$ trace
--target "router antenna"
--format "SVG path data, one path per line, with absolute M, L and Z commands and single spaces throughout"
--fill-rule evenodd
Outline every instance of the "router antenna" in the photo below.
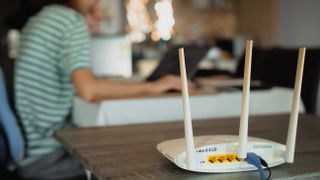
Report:
M 296 73 L 295 81 L 293 98 L 292 102 L 290 118 L 288 131 L 287 135 L 286 148 L 285 158 L 286 162 L 291 163 L 293 163 L 294 159 L 296 136 L 298 120 L 299 106 L 301 90 L 302 81 L 304 65 L 305 55 L 306 48 L 305 47 L 303 48 L 299 48 L 299 52 L 297 68 Z
M 249 107 L 249 102 L 250 84 L 251 72 L 251 68 L 252 50 L 253 42 L 252 40 L 248 40 L 247 42 L 246 40 L 246 49 L 245 62 L 245 66 L 243 82 L 242 106 L 241 109 L 240 125 L 239 132 L 239 138 L 238 157 L 241 158 L 246 158 L 247 154 L 248 125 Z
M 194 167 L 194 156 L 195 150 L 194 146 L 193 133 L 191 115 L 189 99 L 188 86 L 187 78 L 186 73 L 185 59 L 184 50 L 183 48 L 179 48 L 179 54 L 180 70 L 182 86 L 183 105 L 184 117 L 184 125 L 186 149 L 187 161 L 188 169 L 193 169 Z

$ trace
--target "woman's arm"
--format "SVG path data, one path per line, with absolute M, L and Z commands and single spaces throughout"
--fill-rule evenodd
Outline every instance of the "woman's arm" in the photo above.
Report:
M 76 69 L 72 74 L 72 81 L 75 87 L 77 95 L 86 100 L 90 102 L 98 102 L 104 99 L 110 98 L 121 97 L 130 95 L 143 94 L 152 94 L 161 93 L 170 90 L 181 90 L 181 83 L 180 78 L 170 75 L 158 80 L 154 82 L 129 83 L 116 82 L 111 80 L 99 78 L 95 77 L 89 69 Z

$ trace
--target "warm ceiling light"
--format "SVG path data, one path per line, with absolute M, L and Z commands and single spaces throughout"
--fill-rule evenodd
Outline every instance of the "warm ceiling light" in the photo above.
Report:
M 155 2 L 154 8 L 155 8 L 158 19 L 157 20 L 155 23 L 155 29 L 153 33 L 153 34 L 160 36 L 161 39 L 166 40 L 166 41 L 170 39 L 173 32 L 173 27 L 175 23 L 174 17 L 173 15 L 172 0 L 161 0 L 156 3 Z
M 146 39 L 146 35 L 145 34 L 150 32 L 151 30 L 151 23 L 149 15 L 147 10 L 146 5 L 148 2 L 148 0 L 129 0 L 126 7 L 127 9 L 127 17 L 129 28 L 129 32 L 130 30 L 129 36 L 132 42 L 141 42 L 145 40 Z

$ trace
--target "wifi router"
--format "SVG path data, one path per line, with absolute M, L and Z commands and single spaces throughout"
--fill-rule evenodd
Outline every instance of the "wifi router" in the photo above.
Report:
M 246 161 L 248 152 L 253 152 L 262 158 L 267 162 L 269 167 L 277 166 L 286 162 L 293 163 L 297 128 L 299 100 L 301 92 L 301 88 L 305 55 L 306 48 L 299 48 L 298 62 L 295 81 L 293 99 L 291 109 L 290 119 L 286 145 L 281 144 L 270 140 L 254 137 L 248 137 L 249 98 L 250 89 L 251 67 L 252 51 L 253 41 L 246 41 L 246 52 L 244 76 L 242 102 L 240 121 L 239 135 L 215 135 L 199 136 L 193 137 L 193 133 L 187 80 L 186 73 L 184 51 L 183 47 L 179 49 L 179 57 L 182 87 L 185 138 L 168 140 L 160 143 L 157 146 L 158 151 L 179 167 L 183 169 L 196 172 L 219 173 L 235 172 L 256 170 L 257 168 Z

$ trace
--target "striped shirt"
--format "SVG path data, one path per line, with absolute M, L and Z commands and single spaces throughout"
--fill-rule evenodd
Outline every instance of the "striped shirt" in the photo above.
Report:
M 60 148 L 59 143 L 54 139 L 53 134 L 54 130 L 69 127 L 71 123 L 67 119 L 71 109 L 75 92 L 71 79 L 71 75 L 74 70 L 78 68 L 91 68 L 90 59 L 90 36 L 86 25 L 82 16 L 75 11 L 66 7 L 59 5 L 51 5 L 44 8 L 38 14 L 31 18 L 23 30 L 21 40 L 21 44 L 16 64 L 15 77 L 15 103 L 26 137 L 26 155 L 21 164 L 26 164 L 55 151 Z

